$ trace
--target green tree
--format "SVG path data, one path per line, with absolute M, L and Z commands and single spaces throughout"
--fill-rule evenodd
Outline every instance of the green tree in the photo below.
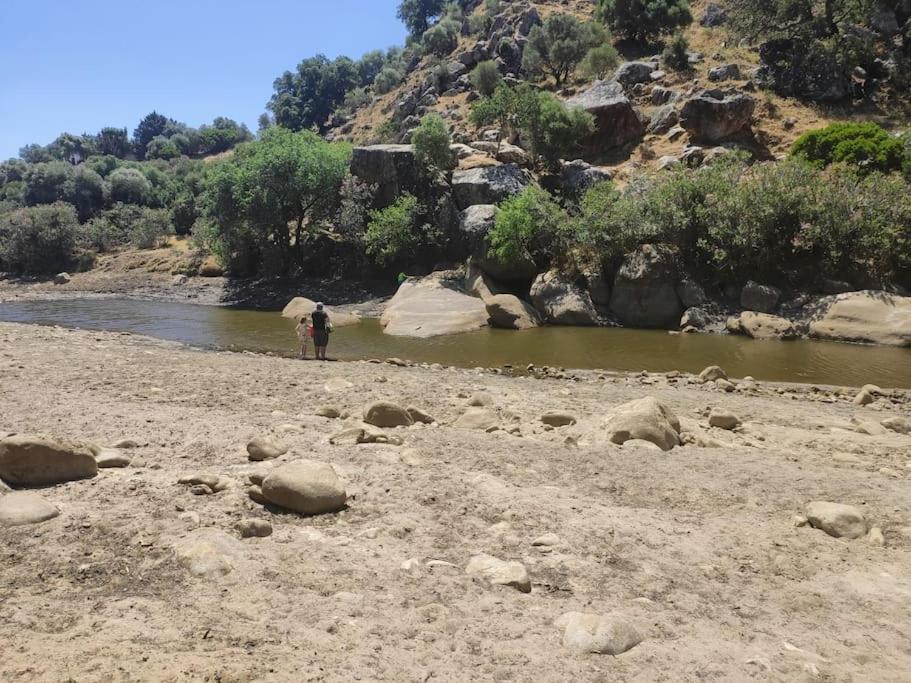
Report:
M 90 168 L 83 164 L 75 168 L 65 183 L 63 190 L 65 199 L 76 208 L 80 222 L 84 222 L 104 208 L 106 197 L 106 188 L 103 178 Z
M 110 185 L 110 195 L 112 201 L 139 205 L 148 203 L 152 190 L 152 184 L 139 169 L 127 167 L 121 167 L 112 172 L 107 178 Z
M 417 199 L 411 194 L 405 193 L 390 206 L 370 213 L 367 230 L 364 236 L 365 252 L 378 263 L 385 266 L 390 264 L 402 255 L 414 253 L 421 244 L 422 239 L 417 226 L 420 210 Z
M 25 274 L 51 274 L 67 268 L 71 262 L 76 245 L 79 226 L 75 209 L 69 204 L 58 202 L 50 205 L 21 208 L 0 216 L 0 262 L 7 271 Z
M 572 73 L 590 49 L 604 43 L 606 39 L 606 34 L 602 26 L 594 22 L 583 22 L 574 16 L 567 14 L 552 14 L 542 24 L 532 28 L 523 55 L 523 67 L 529 74 L 546 73 L 552 76 L 558 89 Z
M 470 74 L 471 82 L 480 94 L 485 97 L 490 97 L 496 90 L 502 81 L 502 77 L 495 61 L 491 60 L 487 60 L 477 64 Z
M 374 81 L 376 77 L 386 65 L 386 54 L 381 50 L 374 50 L 364 54 L 356 63 L 360 86 L 365 87 L 371 85 Z
M 323 128 L 329 117 L 344 101 L 346 93 L 358 85 L 359 76 L 356 64 L 348 57 L 339 57 L 331 61 L 322 54 L 301 61 L 295 72 L 286 72 L 274 81 L 274 93 L 267 106 L 274 116 L 276 124 L 295 131 L 309 129 L 313 127 Z
M 667 44 L 662 53 L 662 62 L 665 67 L 678 72 L 686 71 L 690 69 L 689 58 L 689 44 L 682 32 L 678 32 Z
M 399 70 L 391 66 L 385 66 L 373 81 L 373 88 L 376 93 L 380 94 L 384 94 L 389 92 L 402 82 L 403 76 Z
M 124 159 L 129 155 L 131 148 L 128 133 L 126 128 L 104 127 L 101 130 L 96 137 L 96 143 L 98 154 L 105 155 L 109 155 L 119 159 Z
M 133 134 L 133 140 L 134 150 L 137 156 L 141 159 L 145 158 L 146 148 L 149 143 L 154 138 L 163 134 L 167 126 L 172 123 L 172 120 L 154 111 L 144 117 L 137 126 Z
M 181 156 L 181 148 L 174 142 L 174 138 L 169 138 L 159 135 L 150 140 L 147 146 L 145 155 L 147 159 L 173 159 Z
M 397 16 L 405 25 L 412 37 L 422 36 L 429 27 L 431 20 L 440 17 L 446 4 L 445 0 L 401 0 L 397 12 Z
M 339 143 L 328 143 L 310 131 L 293 132 L 281 127 L 273 127 L 263 132 L 261 139 L 239 146 L 232 157 L 215 164 L 206 180 L 205 202 L 213 246 L 226 265 L 236 271 L 255 273 L 262 268 L 267 256 L 274 255 L 279 269 L 286 273 L 294 263 L 303 267 L 305 230 L 314 228 L 335 210 L 340 186 L 347 173 L 351 152 L 350 146 Z
M 692 15 L 687 0 L 599 0 L 599 14 L 613 32 L 634 40 L 644 42 L 673 32 L 692 23 Z M 768 3 L 750 1 L 757 5 L 774 4 L 778 0 Z
M 841 25 L 855 23 L 864 23 L 872 9 L 872 4 L 867 0 L 779 0 L 773 2 L 755 2 L 751 0 L 729 0 L 727 4 L 731 19 L 731 24 L 735 31 L 750 38 L 769 37 L 833 36 L 837 34 Z
M 24 176 L 25 188 L 24 200 L 27 205 L 49 204 L 65 199 L 66 187 L 74 172 L 74 167 L 64 161 L 51 161 L 44 163 L 34 164 L 29 167 Z
M 412 133 L 412 141 L 416 160 L 425 167 L 438 171 L 445 171 L 450 169 L 454 166 L 455 158 L 450 148 L 451 142 L 450 131 L 446 123 L 438 113 L 430 113 L 423 117 L 419 125 Z
M 531 256 L 537 259 L 550 259 L 553 254 L 565 250 L 557 248 L 560 236 L 568 222 L 568 217 L 561 207 L 546 191 L 535 186 L 529 186 L 519 194 L 502 202 L 496 215 L 494 225 L 488 235 L 491 256 L 504 263 L 514 263 Z
M 450 54 L 457 46 L 460 24 L 452 19 L 445 18 L 424 32 L 421 38 L 421 44 L 427 52 L 438 57 L 444 57 Z
M 165 209 L 142 208 L 138 218 L 131 227 L 129 234 L 129 241 L 136 249 L 149 249 L 157 247 L 166 236 L 173 233 L 170 212 Z
M 616 68 L 619 62 L 619 56 L 616 49 L 610 43 L 608 43 L 592 48 L 587 52 L 580 65 L 583 74 L 592 79 L 603 80 Z

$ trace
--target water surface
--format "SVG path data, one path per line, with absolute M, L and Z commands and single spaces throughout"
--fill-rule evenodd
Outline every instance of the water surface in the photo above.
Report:
M 788 342 L 751 340 L 727 335 L 671 335 L 666 332 L 628 329 L 547 327 L 521 332 L 487 329 L 478 332 L 428 339 L 414 339 L 384 335 L 377 320 L 366 320 L 359 325 L 338 329 L 332 334 L 329 351 L 332 358 L 353 359 L 397 357 L 414 361 L 468 367 L 536 364 L 572 368 L 659 372 L 673 370 L 697 372 L 708 365 L 719 364 L 733 377 L 751 376 L 762 380 L 844 385 L 877 384 L 886 387 L 911 388 L 911 349 L 865 346 L 805 340 Z M 279 313 L 186 304 L 125 299 L 70 299 L 66 300 L 0 303 L 0 320 L 141 334 L 208 348 L 257 351 L 293 355 L 297 348 L 293 322 L 282 318 Z

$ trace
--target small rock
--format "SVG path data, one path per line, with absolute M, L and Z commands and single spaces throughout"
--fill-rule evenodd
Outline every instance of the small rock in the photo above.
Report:
M 180 484 L 192 486 L 204 486 L 213 491 L 215 490 L 219 483 L 219 478 L 217 475 L 205 473 L 196 473 L 194 474 L 185 476 L 178 479 L 178 483 Z
M 556 626 L 564 628 L 563 647 L 580 653 L 619 655 L 631 649 L 642 642 L 642 637 L 634 627 L 622 618 L 575 612 L 570 612 L 557 619 Z
M 741 422 L 740 418 L 730 412 L 717 409 L 713 409 L 709 416 L 709 422 L 710 426 L 726 430 L 733 430 L 740 426 Z
M 473 395 L 468 401 L 468 405 L 474 407 L 486 407 L 494 405 L 494 398 L 488 393 L 484 392 L 480 392 Z
M 190 487 L 190 493 L 197 496 L 208 495 L 212 495 L 214 492 L 214 490 L 208 486 L 204 484 L 197 484 Z
M 316 416 L 325 418 L 330 419 L 338 419 L 341 415 L 340 411 L 336 408 L 332 407 L 324 406 L 317 409 Z
M 273 528 L 271 523 L 267 520 L 256 518 L 242 519 L 236 523 L 235 527 L 242 538 L 267 537 L 273 533 Z
M 562 539 L 554 533 L 547 533 L 537 538 L 532 541 L 532 546 L 537 547 L 552 547 L 560 544 Z
M 574 425 L 577 421 L 575 417 L 567 413 L 555 412 L 548 412 L 541 416 L 541 422 L 552 427 L 561 427 Z
M 883 533 L 881 529 L 877 527 L 872 527 L 867 536 L 867 541 L 870 545 L 875 546 L 880 546 L 880 547 L 885 545 L 885 541 Z
M 129 466 L 132 459 L 115 448 L 101 448 L 95 457 L 98 468 L 123 468 Z
M 364 422 L 370 425 L 382 428 L 389 428 L 412 425 L 414 421 L 407 411 L 399 406 L 393 403 L 385 401 L 379 401 L 368 406 L 364 411 Z
M 817 501 L 807 504 L 805 512 L 811 526 L 824 531 L 831 536 L 838 538 L 845 538 L 854 539 L 859 538 L 867 534 L 867 524 L 860 510 L 856 507 L 832 502 Z
M 277 458 L 287 453 L 289 449 L 284 443 L 269 437 L 257 437 L 250 441 L 247 446 L 248 457 L 250 461 L 262 461 Z
M 892 417 L 882 420 L 881 425 L 891 431 L 901 434 L 911 434 L 911 419 L 904 417 Z
M 719 379 L 714 382 L 717 389 L 730 393 L 735 391 L 736 387 L 733 383 L 726 379 Z
M 463 429 L 475 429 L 487 431 L 499 427 L 499 419 L 495 411 L 484 408 L 468 408 L 465 413 L 454 422 L 452 426 Z
M 64 285 L 70 283 L 72 279 L 70 275 L 65 272 L 61 272 L 54 276 L 53 281 L 54 285 Z
M 665 405 L 653 397 L 648 397 L 623 404 L 613 409 L 603 424 L 610 442 L 621 445 L 631 440 L 641 439 L 652 443 L 666 451 L 680 445 L 680 423 L 675 414 Z
M 862 389 L 854 398 L 852 402 L 856 405 L 864 406 L 874 402 L 876 400 L 874 396 L 867 391 Z
M 466 574 L 473 576 L 480 576 L 492 584 L 509 586 L 523 593 L 531 593 L 531 583 L 526 569 L 522 563 L 515 561 L 504 561 L 490 555 L 482 554 L 471 558 L 466 569 Z
M 261 489 L 263 497 L 271 503 L 305 515 L 315 515 L 336 512 L 344 508 L 347 497 L 345 489 L 335 470 L 330 464 L 308 460 L 301 460 L 277 467 L 264 479 Z
M 411 558 L 406 560 L 401 563 L 400 568 L 402 571 L 411 572 L 415 572 L 421 569 L 421 562 L 416 558 Z
M 709 366 L 702 371 L 699 376 L 702 380 L 707 382 L 712 381 L 716 381 L 720 379 L 727 380 L 728 376 L 722 368 L 718 366 Z
M 112 448 L 121 449 L 132 449 L 139 448 L 140 444 L 136 441 L 132 439 L 126 438 L 128 439 L 123 439 L 114 444 Z
M 14 492 L 0 496 L 0 527 L 6 527 L 35 524 L 57 517 L 59 513 L 58 509 L 37 495 L 27 492 Z
M 408 407 L 407 410 L 408 415 L 410 416 L 414 423 L 431 424 L 437 421 L 433 417 L 421 409 L 414 407 Z

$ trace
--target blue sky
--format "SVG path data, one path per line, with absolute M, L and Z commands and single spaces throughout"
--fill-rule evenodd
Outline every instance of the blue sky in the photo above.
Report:
M 105 125 L 132 128 L 152 109 L 196 127 L 222 114 L 247 124 L 253 131 L 271 93 L 273 79 L 306 57 L 321 52 L 331 57 L 343 54 L 356 58 L 366 51 L 404 43 L 405 31 L 395 16 L 395 0 L 3 0 L 0 13 L 0 160 L 12 157 L 27 143 L 47 144 L 62 132 L 95 132 Z

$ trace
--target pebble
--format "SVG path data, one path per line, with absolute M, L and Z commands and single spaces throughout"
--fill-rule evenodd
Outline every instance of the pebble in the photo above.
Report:
M 867 541 L 870 545 L 875 546 L 885 546 L 885 541 L 883 533 L 881 529 L 877 527 L 872 527 L 867 536 Z
M 539 547 L 550 547 L 558 545 L 561 543 L 560 537 L 554 533 L 547 533 L 537 538 L 532 541 L 532 546 Z

